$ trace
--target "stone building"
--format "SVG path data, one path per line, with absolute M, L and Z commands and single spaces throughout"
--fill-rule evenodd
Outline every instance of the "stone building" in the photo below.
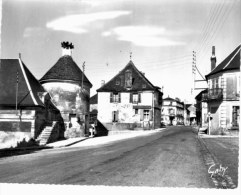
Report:
M 63 138 L 64 129 L 63 126 L 63 122 L 59 110 L 54 106 L 48 93 L 44 89 L 38 81 L 32 74 L 21 59 L 1 59 L 0 64 L 0 148 L 4 148 L 12 146 L 16 146 L 17 142 L 21 141 L 25 138 L 27 141 L 31 138 L 40 140 L 42 145 L 43 144 Z M 45 136 L 42 135 L 44 131 Z
M 48 91 L 52 98 L 53 98 L 53 102 L 60 111 L 65 123 L 66 131 L 66 137 L 77 137 L 81 136 L 88 135 L 89 123 L 89 107 L 90 93 L 90 89 L 92 85 L 86 76 L 75 62 L 72 57 L 72 51 L 74 47 L 71 43 L 66 42 L 62 42 L 62 56 L 58 60 L 47 72 L 40 80 L 40 82 L 46 91 Z
M 143 73 L 138 70 L 132 61 L 128 61 L 130 62 L 115 76 L 112 79 L 97 90 L 98 94 L 98 120 L 109 130 L 109 134 L 114 133 L 116 131 L 127 130 L 148 129 L 152 129 L 159 128 L 160 126 L 162 98 L 163 93 L 161 92 L 159 87 L 154 86 L 144 75 Z

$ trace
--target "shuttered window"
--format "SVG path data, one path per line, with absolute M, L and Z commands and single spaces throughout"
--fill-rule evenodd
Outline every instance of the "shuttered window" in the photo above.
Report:
M 121 101 L 121 93 L 110 93 L 110 102 L 113 103 L 113 102 L 116 103 L 120 103 Z
M 130 103 L 140 103 L 141 101 L 141 94 L 139 93 L 130 93 Z

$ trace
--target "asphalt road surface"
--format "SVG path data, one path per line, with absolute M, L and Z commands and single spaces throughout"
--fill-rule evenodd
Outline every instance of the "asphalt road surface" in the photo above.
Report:
M 70 147 L 58 149 L 50 149 L 24 155 L 2 158 L 0 160 L 0 183 L 14 183 L 57 184 L 94 185 L 121 186 L 145 186 L 168 187 L 178 187 L 207 188 L 214 187 L 211 182 L 201 154 L 200 146 L 195 134 L 190 127 L 179 126 L 169 128 L 164 132 L 158 132 L 148 135 L 133 138 L 119 141 L 100 146 L 90 147 Z

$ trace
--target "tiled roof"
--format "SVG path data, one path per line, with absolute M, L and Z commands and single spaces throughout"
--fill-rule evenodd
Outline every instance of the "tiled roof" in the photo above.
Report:
M 240 45 L 229 55 L 217 66 L 207 75 L 206 76 L 205 75 L 206 79 L 210 76 L 217 73 L 226 71 L 231 70 L 240 70 L 240 51 L 241 45 Z
M 90 104 L 97 104 L 98 102 L 98 94 L 96 94 L 90 98 Z
M 67 55 L 65 55 L 59 58 L 59 59 L 53 67 L 40 79 L 40 83 L 50 82 L 55 81 L 60 81 L 58 82 L 65 81 L 71 81 L 76 82 L 79 84 L 81 84 L 82 80 L 82 71 L 74 61 L 71 56 Z M 87 86 L 92 87 L 92 85 L 86 76 L 84 74 L 84 81 L 83 81 Z
M 158 90 L 159 88 L 154 86 L 136 67 L 132 61 L 128 61 L 130 62 L 114 77 L 108 82 L 97 90 L 97 92 L 120 92 L 135 91 Z M 130 71 L 132 74 L 132 84 L 131 88 L 126 89 L 128 88 L 125 85 L 125 75 L 126 71 Z
M 43 102 L 42 102 L 38 96 L 38 92 L 45 92 L 44 88 L 41 85 L 38 81 L 32 74 L 22 61 L 21 61 L 17 59 L 1 59 L 0 62 L 0 107 L 4 106 L 15 107 L 16 105 L 17 73 L 18 75 L 18 106 L 21 107 L 29 107 L 44 106 Z

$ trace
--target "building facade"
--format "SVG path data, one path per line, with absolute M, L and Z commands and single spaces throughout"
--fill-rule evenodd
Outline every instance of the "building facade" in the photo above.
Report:
M 213 46 L 213 50 L 211 60 L 211 71 L 206 77 L 207 82 L 208 86 L 207 92 L 202 95 L 202 101 L 207 103 L 208 114 L 210 117 L 210 127 L 209 129 L 211 134 L 224 129 L 238 129 L 240 120 L 240 101 L 239 103 L 240 97 L 240 45 L 233 51 L 217 66 L 216 65 L 215 49 Z
M 97 90 L 98 94 L 98 119 L 109 131 L 122 130 L 152 129 L 160 127 L 160 123 L 162 102 L 162 96 L 163 94 L 158 87 L 154 86 L 144 75 L 143 73 L 138 70 L 131 60 L 116 76 Z
M 178 98 L 174 99 L 169 97 L 163 99 L 163 103 L 162 114 L 161 119 L 162 117 L 162 122 L 167 125 L 173 125 L 184 124 L 184 103 L 179 100 Z
M 88 135 L 89 123 L 89 107 L 90 93 L 90 89 L 92 85 L 84 73 L 80 70 L 79 66 L 75 63 L 72 57 L 72 51 L 74 47 L 71 43 L 66 42 L 62 42 L 62 55 L 59 59 L 54 66 L 52 66 L 48 72 L 40 79 L 40 82 L 46 91 L 50 94 L 53 99 L 53 102 L 60 111 L 65 123 L 66 131 L 66 138 L 73 137 L 77 137 L 81 136 Z
M 63 120 L 58 109 L 54 105 L 49 94 L 44 89 L 38 81 L 32 74 L 21 59 L 1 59 L 0 66 L 0 135 L 0 148 L 4 148 L 12 146 L 16 146 L 16 144 L 24 139 L 28 140 L 31 138 L 40 140 L 40 141 L 44 139 L 45 143 L 57 140 L 63 138 L 64 129 L 63 126 Z M 41 136 L 44 130 L 46 132 L 47 126 L 48 128 L 49 135 L 44 138 Z

